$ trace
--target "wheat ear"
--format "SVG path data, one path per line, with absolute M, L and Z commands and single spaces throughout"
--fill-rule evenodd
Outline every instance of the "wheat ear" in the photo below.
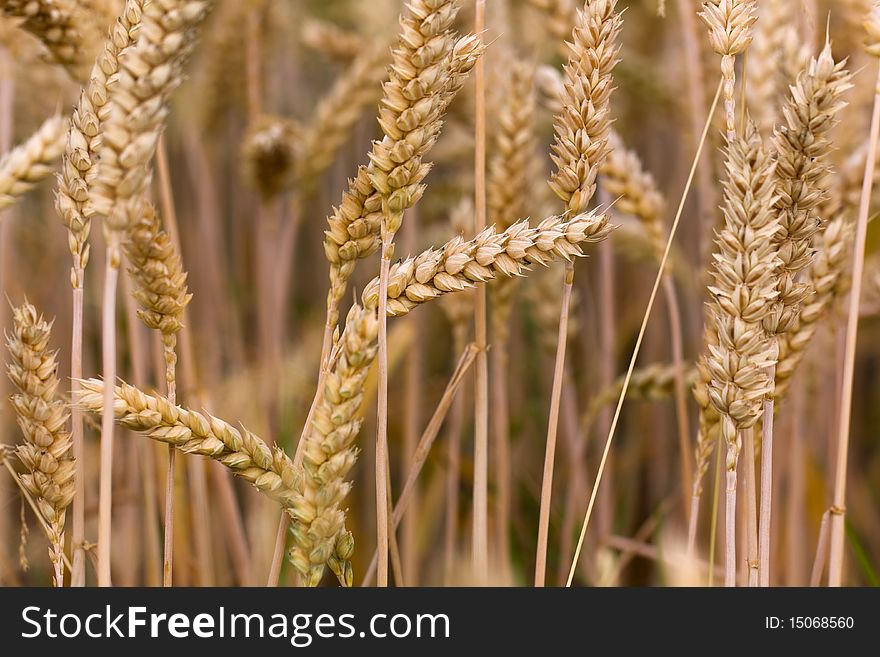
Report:
M 22 27 L 41 41 L 46 46 L 54 60 L 65 68 L 74 80 L 80 81 L 87 80 L 94 62 L 99 38 L 98 22 L 74 0 L 3 0 L 0 4 L 0 11 L 6 15 L 23 19 Z
M 385 42 L 374 46 L 366 47 L 353 60 L 348 68 L 334 83 L 330 90 L 318 103 L 311 118 L 305 127 L 297 159 L 297 174 L 301 193 L 312 188 L 321 174 L 329 168 L 340 148 L 349 137 L 353 127 L 365 109 L 379 100 L 383 91 L 380 83 L 389 59 L 388 46 Z
M 703 3 L 703 9 L 699 14 L 709 29 L 710 43 L 717 54 L 721 55 L 721 69 L 723 81 L 723 98 L 725 110 L 726 130 L 727 139 L 732 140 L 736 134 L 734 89 L 735 91 L 735 57 L 747 48 L 752 38 L 752 26 L 757 19 L 757 4 L 755 0 L 715 0 Z
M 528 185 L 533 172 L 536 141 L 534 133 L 535 96 L 533 86 L 534 66 L 524 61 L 516 59 L 510 64 L 503 105 L 498 114 L 494 153 L 490 159 L 487 184 L 487 206 L 489 219 L 500 230 L 506 229 L 520 217 L 528 216 Z M 511 479 L 509 446 L 508 355 L 509 326 L 517 281 L 512 278 L 500 278 L 489 289 L 491 308 L 491 341 L 494 347 L 490 353 L 491 378 L 496 382 L 491 397 L 495 456 L 495 484 L 497 488 L 495 516 L 496 542 L 502 574 L 511 571 L 509 531 L 511 512 Z
M 0 210 L 10 206 L 42 180 L 50 175 L 54 165 L 64 149 L 64 140 L 67 124 L 61 116 L 54 116 L 44 122 L 40 128 L 26 141 L 5 155 L 0 162 Z
M 304 45 L 321 54 L 340 61 L 347 62 L 357 59 L 364 51 L 369 49 L 365 39 L 359 34 L 353 31 L 345 29 L 331 22 L 315 18 L 306 18 L 302 24 L 300 37 Z
M 57 397 L 58 385 L 56 352 L 50 351 L 48 345 L 51 334 L 51 324 L 45 321 L 29 303 L 25 302 L 22 306 L 13 308 L 13 332 L 5 336 L 11 359 L 7 367 L 9 378 L 18 390 L 10 398 L 25 440 L 16 450 L 16 454 L 29 473 L 20 476 L 21 484 L 35 499 L 41 515 L 45 520 L 50 547 L 49 554 L 54 570 L 54 585 L 61 588 L 64 582 L 64 528 L 66 511 L 74 496 L 74 477 L 76 463 L 71 452 L 72 442 L 65 428 L 68 416 L 65 403 Z
M 785 336 L 798 332 L 801 307 L 812 291 L 809 284 L 796 280 L 812 259 L 814 238 L 819 226 L 817 210 L 828 189 L 823 181 L 829 170 L 828 158 L 830 151 L 829 134 L 836 122 L 836 115 L 844 106 L 841 96 L 850 86 L 850 76 L 845 67 L 846 61 L 835 62 L 832 56 L 830 44 L 826 43 L 818 58 L 811 60 L 806 69 L 798 78 L 791 97 L 783 107 L 784 121 L 774 136 L 777 164 L 776 173 L 778 198 L 775 208 L 780 218 L 781 229 L 775 238 L 781 264 L 777 286 L 779 297 L 773 312 L 764 321 L 764 329 L 774 338 L 777 363 L 786 357 L 782 349 L 788 345 Z M 759 537 L 759 585 L 769 586 L 770 533 L 774 399 L 777 395 L 771 390 L 766 394 L 763 406 L 761 461 L 762 490 Z M 769 372 L 776 379 L 775 366 Z
M 150 328 L 159 332 L 161 336 L 165 366 L 166 397 L 173 406 L 177 401 L 176 367 L 177 361 L 177 335 L 181 328 L 184 311 L 191 298 L 186 286 L 186 274 L 183 270 L 180 258 L 167 235 L 160 227 L 159 220 L 153 207 L 147 203 L 143 217 L 129 230 L 129 238 L 124 245 L 124 250 L 130 264 L 129 271 L 135 285 L 133 294 L 140 306 L 138 316 Z M 175 447 L 170 444 L 166 478 L 165 527 L 163 580 L 164 586 L 171 586 L 173 569 L 173 540 Z
M 383 86 L 384 96 L 380 104 L 379 123 L 385 138 L 373 143 L 368 171 L 371 182 L 382 198 L 380 276 L 382 291 L 379 298 L 378 403 L 376 462 L 376 488 L 379 542 L 378 586 L 386 586 L 388 579 L 388 488 L 386 479 L 381 476 L 387 469 L 387 356 L 385 294 L 394 238 L 401 225 L 405 210 L 414 206 L 424 192 L 423 180 L 431 166 L 422 160 L 438 137 L 449 95 L 455 93 L 454 52 L 472 52 L 474 64 L 482 49 L 479 38 L 469 36 L 457 41 L 451 27 L 459 6 L 451 1 L 410 0 L 401 16 L 399 40 L 393 51 L 389 79 Z
M 721 434 L 727 445 L 727 535 L 726 586 L 734 586 L 736 566 L 734 537 L 735 523 L 737 462 L 744 431 L 750 429 L 760 419 L 763 396 L 772 390 L 772 380 L 765 369 L 774 362 L 775 354 L 762 325 L 779 295 L 775 282 L 779 265 L 774 237 L 780 229 L 779 217 L 772 210 L 776 195 L 773 163 L 765 151 L 755 126 L 749 123 L 743 137 L 728 144 L 723 209 L 725 222 L 717 237 L 718 252 L 714 256 L 713 284 L 709 289 L 711 294 L 710 313 L 718 343 L 710 346 L 704 365 L 709 372 L 708 398 L 721 417 Z

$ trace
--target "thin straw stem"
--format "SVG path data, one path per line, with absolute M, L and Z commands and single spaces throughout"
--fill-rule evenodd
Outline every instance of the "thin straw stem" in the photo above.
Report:
M 693 478 L 691 459 L 690 432 L 687 404 L 687 388 L 685 380 L 685 366 L 683 348 L 683 338 L 680 306 L 676 289 L 670 274 L 663 277 L 663 289 L 667 307 L 673 360 L 675 368 L 674 373 L 674 396 L 679 444 L 681 476 L 682 509 L 687 510 L 690 497 L 689 485 Z
M 382 248 L 380 267 L 379 299 L 378 308 L 379 317 L 378 342 L 378 388 L 377 435 L 375 451 L 375 480 L 377 527 L 377 542 L 378 558 L 377 583 L 379 587 L 388 587 L 389 529 L 388 508 L 389 488 L 386 473 L 388 467 L 387 442 L 388 420 L 388 362 L 387 339 L 387 298 L 388 282 L 392 245 L 387 231 L 383 231 Z
M 71 435 L 73 456 L 76 462 L 76 468 L 74 476 L 74 497 L 72 503 L 72 529 L 71 544 L 73 552 L 73 563 L 70 582 L 71 587 L 85 587 L 85 552 L 84 548 L 85 526 L 85 474 L 84 470 L 85 460 L 83 418 L 83 412 L 76 404 L 71 407 Z M 78 283 L 72 290 L 72 320 L 71 343 L 71 395 L 75 399 L 82 376 L 83 309 L 84 305 L 84 272 L 79 268 L 76 276 Z
M 854 370 L 861 291 L 864 265 L 867 226 L 877 151 L 877 143 L 880 136 L 880 68 L 878 68 L 877 81 L 878 88 L 875 93 L 869 141 L 869 148 L 865 167 L 856 232 L 852 273 L 852 287 L 849 299 L 842 385 L 839 408 L 839 429 L 837 433 L 837 454 L 830 534 L 829 577 L 829 586 L 839 587 L 842 582 L 844 543 L 846 481 L 854 376 Z
M 748 582 L 749 587 L 758 587 L 758 570 L 759 566 L 758 547 L 757 492 L 757 487 L 755 465 L 754 432 L 751 428 L 743 432 L 743 439 L 745 443 L 746 506 L 747 514 L 747 536 L 748 550 L 747 554 Z
M 726 490 L 725 523 L 725 587 L 736 587 L 736 517 L 737 495 L 737 474 L 735 469 L 728 469 L 726 476 L 727 481 Z
M 557 345 L 545 450 L 545 454 L 540 503 L 535 572 L 535 587 L 545 586 L 550 509 L 552 490 L 560 404 L 564 374 L 564 367 L 567 343 L 568 325 L 570 305 L 574 275 L 574 262 L 567 262 L 565 269 L 565 275 L 558 331 Z
M 760 503 L 759 528 L 759 587 L 769 587 L 769 577 L 771 538 L 771 516 L 773 479 L 772 472 L 772 460 L 774 421 L 774 402 L 772 396 L 764 399 L 762 427 L 761 454 Z M 771 381 L 775 379 L 775 374 L 771 372 Z M 793 436 L 793 440 L 798 440 L 798 436 Z
M 425 428 L 414 451 L 413 458 L 407 470 L 407 477 L 391 516 L 391 531 L 395 530 L 403 518 L 408 508 L 420 474 L 442 425 L 456 398 L 456 394 L 464 380 L 465 375 L 473 364 L 478 352 L 475 344 L 470 344 L 464 349 L 442 396 L 429 422 Z M 362 586 L 368 586 L 376 572 L 377 556 L 375 552 L 362 582 Z
M 717 540 L 718 515 L 720 492 L 721 468 L 722 462 L 721 457 L 720 434 L 716 448 L 716 460 L 713 487 L 712 504 L 710 521 L 709 542 L 709 551 L 708 560 L 710 567 L 708 581 L 708 586 L 712 587 L 714 583 L 715 567 L 715 559 Z
M 829 533 L 829 522 L 830 510 L 826 510 L 822 516 L 818 537 L 816 552 L 811 572 L 810 583 L 811 588 L 820 586 L 821 579 L 827 560 L 828 555 Z
M 114 435 L 114 386 L 106 385 L 104 393 L 100 450 L 98 539 L 98 587 L 111 587 L 111 578 L 112 490 L 113 445 Z M 102 352 L 104 381 L 116 381 L 116 324 L 115 317 L 119 259 L 119 246 L 111 243 L 107 248 L 105 274 L 102 326 Z
M 473 521 L 472 554 L 474 575 L 484 583 L 488 574 L 488 372 L 487 345 L 487 303 L 485 286 L 480 286 L 475 293 L 475 340 L 479 350 L 476 361 L 473 497 Z M 486 228 L 486 85 L 484 60 L 480 57 L 475 67 L 475 234 Z M 474 32 L 481 40 L 485 27 L 485 0 L 476 0 Z
M 723 80 L 721 80 L 710 108 L 701 137 L 678 208 L 676 215 L 673 221 L 649 300 L 630 361 L 603 451 L 596 479 L 593 485 L 589 502 L 570 569 L 567 586 L 571 586 L 595 502 L 598 489 L 601 482 L 614 434 L 620 415 L 623 403 L 636 363 L 659 286 L 662 279 L 671 248 L 694 177 L 697 166 L 723 85 Z

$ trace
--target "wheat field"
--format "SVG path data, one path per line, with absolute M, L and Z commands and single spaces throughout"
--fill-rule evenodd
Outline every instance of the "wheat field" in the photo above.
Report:
M 876 437 L 880 319 L 880 248 L 875 223 L 880 172 L 880 3 L 862 0 L 0 0 L 0 311 L 7 375 L 0 385 L 0 584 L 6 586 L 844 586 L 880 584 L 880 454 Z

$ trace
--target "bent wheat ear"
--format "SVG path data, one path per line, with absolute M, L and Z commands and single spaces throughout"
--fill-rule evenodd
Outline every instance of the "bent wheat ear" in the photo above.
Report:
M 239 430 L 218 418 L 171 404 L 165 398 L 147 394 L 123 382 L 114 387 L 114 417 L 123 426 L 157 441 L 172 445 L 186 453 L 203 455 L 219 462 L 253 485 L 259 490 L 286 507 L 290 507 L 295 499 L 296 472 L 292 462 L 279 448 L 272 449 L 257 436 L 245 430 Z M 74 402 L 86 411 L 100 414 L 102 410 L 105 383 L 98 379 L 81 380 Z
M 63 552 L 65 515 L 74 495 L 74 476 L 76 465 L 71 451 L 72 445 L 69 433 L 64 429 L 68 416 L 65 403 L 57 397 L 58 386 L 56 353 L 48 349 L 52 325 L 45 321 L 28 302 L 21 306 L 13 309 L 13 332 L 6 335 L 7 347 L 12 357 L 7 367 L 9 378 L 18 390 L 10 397 L 25 441 L 15 452 L 29 473 L 21 476 L 22 485 L 33 496 L 46 523 L 56 586 L 63 586 Z
M 63 151 L 67 122 L 58 115 L 46 120 L 43 124 L 28 140 L 5 155 L 0 162 L 0 210 L 10 206 L 16 202 L 17 198 L 23 195 L 51 173 L 53 165 Z
M 324 250 L 330 265 L 330 289 L 328 293 L 328 327 L 335 327 L 338 317 L 338 308 L 358 259 L 368 257 L 379 249 L 381 236 L 383 195 L 374 185 L 372 177 L 377 175 L 375 166 L 359 168 L 356 178 L 350 180 L 340 205 L 328 219 L 329 229 L 325 231 Z M 483 44 L 471 34 L 457 40 L 452 47 L 445 86 L 436 99 L 438 106 L 432 105 L 431 137 L 426 133 L 418 133 L 421 154 L 404 143 L 393 151 L 388 151 L 388 145 L 377 142 L 381 160 L 386 165 L 405 154 L 412 155 L 408 160 L 412 166 L 418 159 L 420 165 L 407 170 L 393 166 L 394 176 L 389 178 L 386 173 L 377 174 L 391 185 L 402 184 L 403 178 L 408 178 L 409 200 L 415 203 L 422 193 L 420 185 L 429 168 L 426 164 L 422 166 L 421 159 L 437 138 L 441 124 L 440 118 L 460 90 L 484 48 Z M 408 121 L 417 119 L 414 111 L 409 111 L 400 124 L 406 129 Z M 420 83 L 413 79 L 405 93 L 412 95 Z M 429 70 L 431 75 L 437 72 L 436 67 Z M 397 130 L 396 125 L 389 124 L 389 129 Z M 418 119 L 424 122 L 428 115 Z M 406 104 L 414 101 L 402 100 Z
M 562 217 L 549 217 L 532 229 L 524 219 L 500 234 L 491 226 L 468 242 L 457 236 L 438 249 L 430 249 L 417 256 L 408 258 L 392 266 L 389 275 L 388 300 L 388 316 L 396 316 L 406 314 L 419 305 L 448 293 L 466 289 L 501 276 L 521 276 L 534 265 L 545 266 L 554 261 L 562 260 L 569 261 L 582 255 L 581 244 L 598 242 L 606 238 L 612 230 L 606 215 L 594 211 L 566 219 Z M 363 299 L 365 306 L 374 307 L 378 305 L 379 281 L 375 278 L 364 288 Z

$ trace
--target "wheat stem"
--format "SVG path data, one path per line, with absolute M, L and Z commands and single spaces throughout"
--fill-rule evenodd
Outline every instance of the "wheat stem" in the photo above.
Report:
M 535 587 L 543 587 L 545 583 L 550 510 L 560 402 L 561 398 L 568 330 L 568 323 L 574 273 L 574 262 L 566 263 L 559 323 L 550 408 L 546 440 L 540 504 L 535 573 Z
M 387 340 L 387 300 L 388 280 L 392 247 L 388 234 L 383 232 L 382 251 L 380 264 L 378 314 L 379 319 L 378 336 L 378 386 L 377 437 L 375 449 L 377 531 L 378 567 L 377 576 L 378 587 L 388 587 L 389 520 L 388 515 L 388 481 L 384 474 L 388 468 L 387 460 L 388 384 Z
M 759 586 L 766 587 L 770 585 L 769 569 L 770 565 L 772 492 L 773 483 L 772 472 L 772 459 L 774 424 L 774 401 L 772 395 L 764 399 L 762 417 L 761 460 L 759 534 Z M 770 375 L 772 381 L 775 377 L 771 370 Z M 798 440 L 798 436 L 792 435 L 793 440 Z
M 478 581 L 485 582 L 488 574 L 488 403 L 487 304 L 485 287 L 477 289 L 474 309 L 475 342 L 479 350 L 476 360 L 473 498 L 472 568 Z M 479 234 L 486 226 L 486 84 L 484 63 L 481 57 L 475 67 L 475 137 L 474 188 L 475 200 L 474 231 Z M 476 0 L 474 24 L 474 32 L 481 41 L 485 26 L 486 0 Z
M 113 408 L 114 402 L 114 393 L 113 386 L 109 385 L 104 389 L 100 447 L 98 542 L 98 587 L 111 587 L 110 559 L 111 555 L 112 519 L 112 479 L 114 424 Z M 112 244 L 107 247 L 102 322 L 102 369 L 105 381 L 116 381 L 116 326 L 115 315 L 119 260 L 119 247 Z
M 756 503 L 757 499 L 757 490 L 755 466 L 755 451 L 754 446 L 755 438 L 753 427 L 744 431 L 745 451 L 746 503 L 748 554 L 747 552 L 748 584 L 750 588 L 758 586 L 759 565 L 758 548 L 758 527 Z
M 870 145 L 865 170 L 857 222 L 852 271 L 852 285 L 848 305 L 842 387 L 840 392 L 839 421 L 837 436 L 837 453 L 832 513 L 830 529 L 829 586 L 836 587 L 841 586 L 844 554 L 845 502 L 849 439 L 859 312 L 865 253 L 866 235 L 873 180 L 873 175 L 877 154 L 877 143 L 880 136 L 880 70 L 878 70 L 877 81 L 878 88 L 875 94 L 869 140 Z
M 420 437 L 407 471 L 407 476 L 399 497 L 391 514 L 391 530 L 395 530 L 405 515 L 413 496 L 419 476 L 442 425 L 453 403 L 457 399 L 456 394 L 464 380 L 465 375 L 473 364 L 478 351 L 474 344 L 470 344 L 462 352 L 455 369 L 431 418 Z M 375 575 L 378 555 L 375 553 L 360 585 L 367 586 Z
M 822 516 L 818 536 L 816 552 L 811 570 L 810 587 L 816 587 L 820 586 L 821 578 L 826 565 L 828 556 L 829 534 L 829 517 L 831 514 L 831 510 L 826 510 Z

